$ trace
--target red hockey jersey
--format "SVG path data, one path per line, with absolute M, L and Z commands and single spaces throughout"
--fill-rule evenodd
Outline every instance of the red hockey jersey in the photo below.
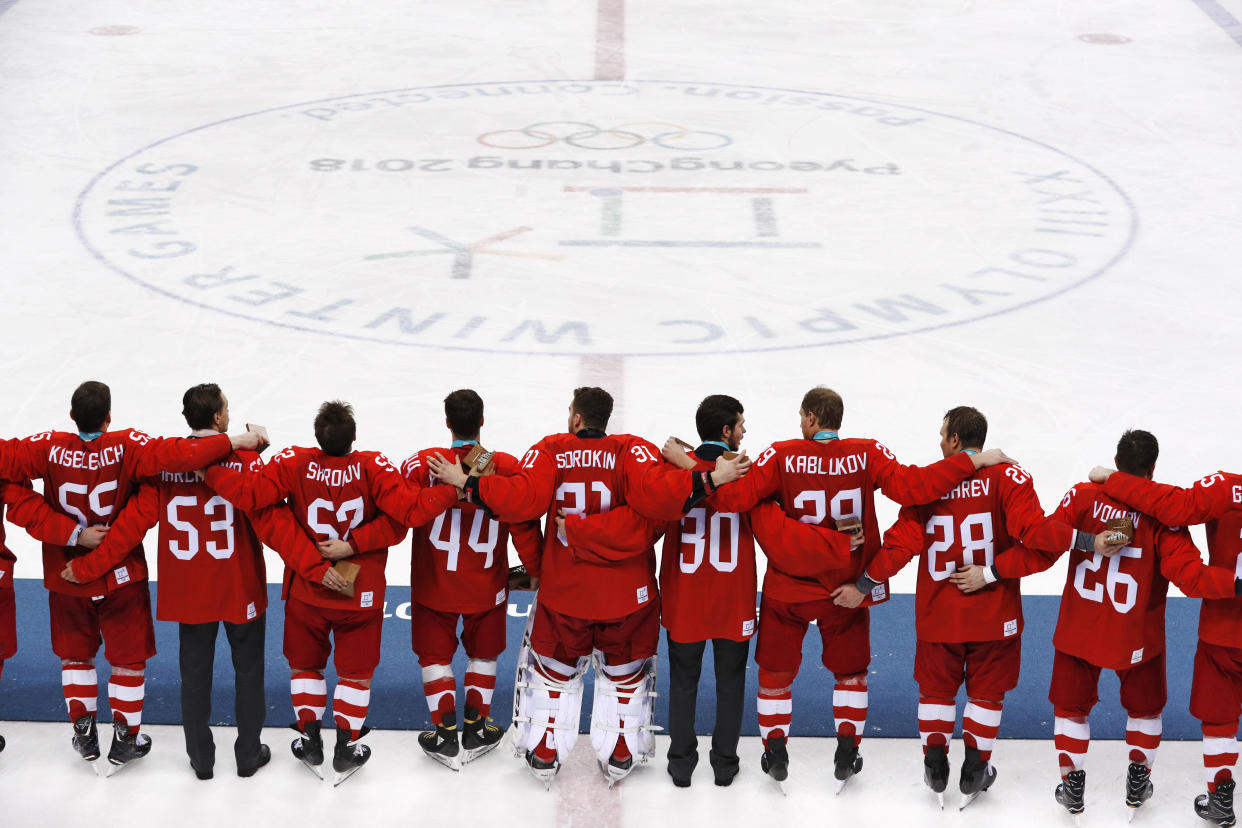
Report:
M 1242 475 L 1218 471 L 1198 481 L 1189 490 L 1119 472 L 1112 474 L 1104 488 L 1106 494 L 1165 524 L 1181 526 L 1205 523 L 1209 556 L 1208 563 L 1239 575 L 1242 569 Z M 1223 646 L 1242 648 L 1242 597 L 1204 598 L 1200 612 L 1199 635 L 1201 640 Z
M 654 444 L 633 435 L 605 435 L 595 430 L 547 436 L 524 455 L 519 473 L 508 477 L 495 475 L 479 479 L 479 497 L 499 519 L 513 523 L 546 515 L 543 551 L 536 574 L 540 577 L 539 600 L 557 612 L 578 618 L 608 620 L 628 616 L 656 597 L 655 554 L 649 534 L 646 549 L 614 561 L 600 561 L 597 556 L 585 557 L 573 547 L 578 521 L 566 521 L 567 543 L 560 540 L 552 518 L 559 510 L 582 515 L 601 514 L 626 504 L 646 517 L 665 521 L 678 519 L 692 490 L 692 474 L 664 464 Z M 644 533 L 646 523 L 634 513 L 631 528 Z
M 76 519 L 81 526 L 109 523 L 128 498 L 139 478 L 151 476 L 162 470 L 185 472 L 204 467 L 230 454 L 231 442 L 226 434 L 201 439 L 181 438 L 174 439 L 154 438 L 133 429 L 111 430 L 88 442 L 76 434 L 50 431 L 8 443 L 8 451 L 0 452 L 0 476 L 9 479 L 43 479 L 45 500 L 53 509 Z M 81 596 L 96 596 L 147 578 L 147 567 L 142 545 L 135 545 L 113 569 L 94 581 L 74 584 L 60 577 L 68 561 L 87 552 L 84 548 L 43 543 L 44 585 L 50 591 Z
M 296 552 L 304 538 L 349 540 L 354 528 L 384 512 L 407 526 L 417 526 L 429 521 L 456 501 L 456 491 L 450 487 L 423 488 L 405 480 L 380 452 L 356 451 L 344 456 L 331 456 L 317 448 L 290 447 L 279 453 L 256 472 L 243 473 L 217 465 L 207 470 L 206 483 L 230 502 L 248 512 L 272 505 L 286 498 L 301 533 L 271 542 L 286 555 L 285 597 L 292 596 L 312 605 L 340 609 L 382 610 L 386 588 L 385 569 L 388 554 L 387 543 L 371 549 L 361 548 L 350 560 L 360 566 L 352 598 L 323 587 L 317 580 L 330 563 L 314 560 L 318 552 L 306 552 L 311 560 L 300 560 Z
M 684 643 L 720 638 L 741 641 L 749 640 L 755 632 L 757 581 L 754 537 L 747 513 L 718 511 L 710 501 L 704 501 L 688 511 L 680 521 L 665 525 L 659 579 L 663 625 L 673 640 Z M 694 471 L 711 471 L 715 464 L 690 454 L 695 461 Z
M 436 517 L 433 522 L 414 529 L 411 542 L 411 594 L 414 601 L 438 611 L 466 614 L 482 612 L 504 603 L 508 596 L 508 547 L 510 534 L 522 560 L 537 560 L 541 540 L 537 523 L 530 521 L 511 525 L 494 519 L 474 503 L 459 501 Z M 426 464 L 428 458 L 437 454 L 447 458 L 463 458 L 473 446 L 466 445 L 455 448 L 427 448 L 409 457 L 402 465 L 402 475 L 420 485 L 445 487 L 431 476 Z M 498 475 L 512 475 L 518 471 L 518 462 L 513 456 L 497 451 L 491 460 Z
M 963 453 L 926 467 L 904 466 L 879 442 L 854 437 L 825 442 L 803 439 L 775 442 L 760 454 L 749 473 L 743 479 L 720 487 L 710 500 L 716 508 L 727 511 L 745 511 L 774 494 L 787 515 L 802 522 L 833 529 L 836 519 L 857 518 L 863 522 L 865 539 L 860 553 L 850 559 L 855 565 L 840 581 L 847 583 L 855 581 L 881 546 L 874 505 L 874 491 L 878 488 L 896 502 L 907 505 L 929 502 L 948 491 L 953 485 L 974 473 L 974 462 Z M 834 587 L 817 578 L 797 577 L 783 571 L 774 558 L 765 577 L 764 594 L 781 601 L 793 603 L 820 600 L 828 597 Z M 888 599 L 887 582 L 868 596 L 869 604 Z
M 96 550 L 73 561 L 74 576 L 83 581 L 94 579 L 115 566 L 152 526 L 159 524 L 157 555 L 159 580 L 157 619 L 192 624 L 223 620 L 237 625 L 252 620 L 265 611 L 267 604 L 267 578 L 262 546 L 248 518 L 230 502 L 213 491 L 192 472 L 162 472 L 142 485 L 116 518 L 106 538 Z M 237 451 L 223 461 L 225 468 L 256 471 L 264 465 L 257 452 Z
M 1023 538 L 1031 548 L 1048 552 L 1050 560 L 1073 543 L 1073 533 L 1066 524 L 1046 519 L 1028 473 L 1019 466 L 1004 464 L 980 469 L 929 505 L 903 507 L 896 522 L 885 535 L 883 548 L 865 570 L 874 581 L 890 578 L 915 556 L 922 556 L 916 587 L 916 629 L 919 640 L 934 642 L 956 642 L 1000 640 L 1022 634 L 1023 620 L 1019 578 L 1002 579 L 974 593 L 964 594 L 949 578 L 960 567 L 972 565 L 991 567 L 996 556 L 1009 548 L 1017 538 Z
M 1102 485 L 1083 481 L 1068 491 L 1053 516 L 1084 532 L 1095 534 L 1103 532 L 1109 519 L 1127 517 L 1134 523 L 1135 536 L 1129 545 L 1110 558 L 1076 549 L 1070 550 L 1069 565 L 1053 642 L 1056 649 L 1108 669 L 1123 670 L 1157 655 L 1165 648 L 1165 606 L 1169 580 L 1191 597 L 1230 598 L 1234 595 L 1234 571 L 1205 565 L 1185 529 L 1170 528 L 1106 495 Z M 998 574 L 1010 565 L 1005 556 L 998 560 Z

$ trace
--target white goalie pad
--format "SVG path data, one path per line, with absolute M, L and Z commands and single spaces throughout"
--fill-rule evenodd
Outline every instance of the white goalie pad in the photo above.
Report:
M 583 687 L 583 677 L 590 663 L 590 657 L 580 657 L 575 665 L 567 665 L 536 654 L 530 646 L 528 629 L 518 656 L 513 722 L 515 755 L 522 756 L 537 747 L 548 728 L 552 728 L 552 738 L 559 762 L 564 764 L 578 737 Z M 569 675 L 567 679 L 556 678 L 554 674 Z
M 637 762 L 645 762 L 654 755 L 654 732 L 663 729 L 653 724 L 656 680 L 656 663 L 654 657 L 620 665 L 605 665 L 598 650 L 595 654 L 595 688 L 590 732 L 592 744 L 600 763 L 607 763 L 613 752 L 619 736 L 625 734 L 627 746 Z

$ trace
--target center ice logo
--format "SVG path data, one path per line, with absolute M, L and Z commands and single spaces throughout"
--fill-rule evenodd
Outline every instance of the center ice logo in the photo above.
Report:
M 602 128 L 590 123 L 557 121 L 534 123 L 520 129 L 498 130 L 479 135 L 476 139 L 479 144 L 493 149 L 522 150 L 539 149 L 559 143 L 581 149 L 608 150 L 628 150 L 647 144 L 661 148 L 686 152 L 699 152 L 721 149 L 732 144 L 732 137 L 714 132 L 690 129 L 673 123 L 628 123 Z
M 650 82 L 513 82 L 399 90 L 276 108 L 198 127 L 139 150 L 100 173 L 81 195 L 75 216 L 83 241 L 107 266 L 169 297 L 266 324 L 406 346 L 542 354 L 672 354 L 807 348 L 925 331 L 1021 309 L 1101 275 L 1126 252 L 1135 226 L 1129 200 L 1103 173 L 1057 149 L 1008 131 L 929 111 L 829 94 L 711 84 Z

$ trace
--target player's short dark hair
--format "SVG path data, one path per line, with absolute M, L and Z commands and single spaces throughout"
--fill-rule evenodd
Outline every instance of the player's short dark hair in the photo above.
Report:
M 81 432 L 95 432 L 101 429 L 110 412 L 111 405 L 110 390 L 106 384 L 96 381 L 86 381 L 77 387 L 71 398 L 71 417 Z
M 224 398 L 218 385 L 214 383 L 203 383 L 195 386 L 187 390 L 183 396 L 183 414 L 190 429 L 204 429 L 213 427 L 214 416 L 222 410 L 224 405 Z
M 450 429 L 455 436 L 466 439 L 474 439 L 478 437 L 483 420 L 484 404 L 480 396 L 472 389 L 461 389 L 451 392 L 444 400 L 444 410 Z
M 1117 445 L 1115 460 L 1119 471 L 1142 477 L 1149 475 L 1152 471 L 1158 458 L 1159 450 L 1158 441 L 1154 435 L 1144 430 L 1133 429 L 1125 431 Z
M 696 428 L 700 438 L 705 441 L 712 440 L 720 440 L 724 427 L 732 427 L 736 425 L 739 417 L 743 412 L 742 404 L 737 399 L 727 395 L 717 395 L 707 396 L 700 404 L 696 412 Z
M 988 427 L 986 417 L 978 410 L 969 406 L 958 406 L 946 412 L 943 419 L 947 422 L 946 435 L 952 437 L 955 433 L 959 438 L 963 446 L 969 448 L 982 448 L 986 439 Z
M 574 390 L 572 404 L 572 410 L 582 416 L 584 427 L 602 430 L 606 429 L 613 409 L 614 402 L 612 396 L 602 388 L 596 387 L 579 387 Z
M 316 438 L 321 448 L 328 454 L 334 456 L 344 456 L 349 453 L 356 436 L 356 426 L 352 406 L 340 400 L 324 402 L 318 411 L 314 424 Z
M 841 396 L 833 390 L 823 386 L 819 386 L 810 390 L 804 396 L 800 408 L 807 413 L 815 415 L 820 426 L 827 429 L 836 430 L 840 428 L 843 416 L 844 405 Z

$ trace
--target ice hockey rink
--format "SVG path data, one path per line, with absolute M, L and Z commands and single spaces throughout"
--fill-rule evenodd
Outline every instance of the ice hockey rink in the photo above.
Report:
M 1031 470 L 1046 510 L 1111 452 L 1124 428 L 1145 427 L 1162 441 L 1156 478 L 1181 484 L 1242 461 L 1233 428 L 1237 263 L 1242 260 L 1242 0 L 931 0 L 722 1 L 586 0 L 171 3 L 154 0 L 0 0 L 0 266 L 8 399 L 0 414 L 4 437 L 68 427 L 69 393 L 86 378 L 110 383 L 115 424 L 180 435 L 180 393 L 200 381 L 221 383 L 236 423 L 265 424 L 277 446 L 313 444 L 311 422 L 320 401 L 339 397 L 356 405 L 360 446 L 398 458 L 445 439 L 441 400 L 453 388 L 475 387 L 488 403 L 483 443 L 515 453 L 563 426 L 572 387 L 603 384 L 619 401 L 610 430 L 693 439 L 693 409 L 705 394 L 730 393 L 745 403 L 749 451 L 797 434 L 797 405 L 807 388 L 826 383 L 847 401 L 842 435 L 879 437 L 907 464 L 939 459 L 937 431 L 946 408 L 971 403 L 990 417 L 989 439 Z M 231 776 L 228 728 L 219 728 L 216 780 L 194 779 L 176 726 L 152 724 L 153 754 L 107 781 L 71 753 L 61 699 L 47 698 L 48 722 L 0 721 L 0 826 L 60 825 L 108 818 L 131 826 L 423 822 L 500 825 L 1070 824 L 1050 794 L 1057 780 L 1046 686 L 1025 688 L 1008 700 L 1005 722 L 1044 719 L 1046 737 L 999 741 L 997 786 L 960 814 L 952 784 L 944 813 L 924 787 L 917 739 L 867 738 L 865 771 L 834 797 L 829 739 L 799 737 L 800 722 L 831 715 L 826 698 L 796 702 L 787 797 L 759 771 L 759 739 L 743 738 L 741 774 L 730 789 L 714 788 L 705 755 L 690 790 L 670 785 L 662 755 L 608 791 L 584 739 L 548 793 L 503 748 L 454 775 L 421 755 L 408 729 L 372 733 L 373 761 L 338 790 L 317 781 L 288 755 L 287 707 L 268 713 L 272 764 L 248 781 Z M 1134 824 L 1196 825 L 1189 802 L 1203 788 L 1198 741 L 1168 741 L 1155 767 L 1156 792 Z M 1124 745 L 1097 739 L 1089 755 L 1086 826 L 1123 824 Z M 18 579 L 41 578 L 37 545 L 10 525 Z M 24 683 L 14 660 L 0 683 L 0 720 L 10 718 Z M 1032 597 L 1059 595 L 1065 564 L 1023 584 Z M 1193 609 L 1168 631 L 1184 665 L 1194 641 Z M 1186 717 L 1185 674 L 1171 676 L 1167 720 Z M 389 584 L 409 586 L 408 556 L 393 550 Z M 55 664 L 32 634 L 17 657 Z M 1098 715 L 1118 712 L 1114 682 L 1103 684 Z M 269 697 L 286 677 L 269 669 Z M 912 591 L 912 567 L 893 586 Z M 896 511 L 880 497 L 882 527 Z

